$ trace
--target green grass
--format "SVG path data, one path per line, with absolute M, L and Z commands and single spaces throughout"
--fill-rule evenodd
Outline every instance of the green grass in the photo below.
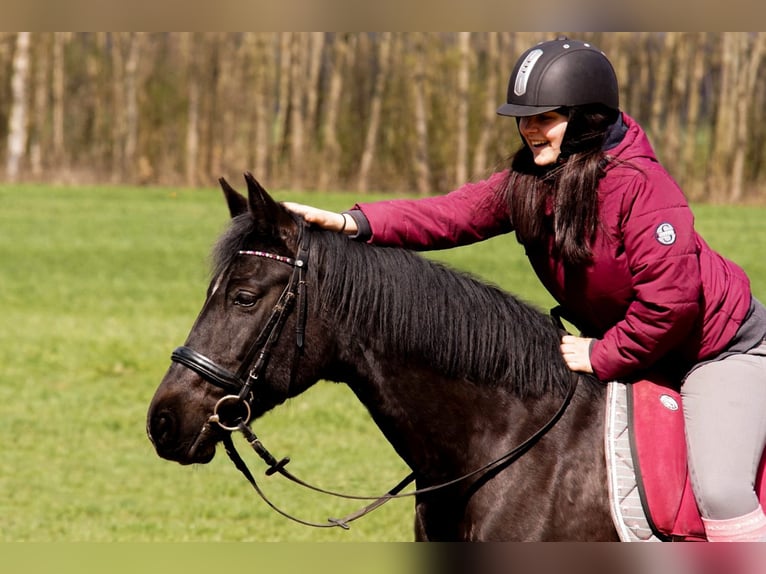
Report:
M 266 508 L 222 453 L 207 466 L 185 467 L 159 459 L 145 436 L 145 414 L 150 400 L 169 363 L 169 352 L 184 340 L 202 302 L 208 279 L 207 257 L 212 243 L 228 221 L 226 207 L 218 190 L 110 188 L 58 188 L 43 186 L 0 187 L 0 365 L 0 454 L 0 541 L 121 541 L 406 541 L 412 538 L 412 500 L 393 501 L 353 525 L 351 530 L 312 529 L 289 522 Z M 292 456 L 291 469 L 296 475 L 329 488 L 380 495 L 408 472 L 350 392 L 344 386 L 322 383 L 255 424 L 256 432 L 276 456 Z M 698 226 L 710 244 L 745 267 L 751 275 L 756 295 L 766 300 L 765 209 L 697 206 Z M 465 248 L 428 254 L 512 291 L 546 309 L 552 301 L 537 282 L 513 236 L 506 236 Z M 263 478 L 262 467 L 250 450 L 242 451 L 266 490 L 285 509 L 315 522 L 346 514 L 360 505 L 309 493 L 278 478 Z M 347 195 L 276 192 L 275 197 L 337 209 L 347 208 L 356 199 Z

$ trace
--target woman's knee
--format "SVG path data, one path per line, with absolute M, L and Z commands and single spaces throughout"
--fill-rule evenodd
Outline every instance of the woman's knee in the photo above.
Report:
M 720 473 L 704 473 L 695 477 L 694 492 L 701 512 L 704 517 L 719 520 L 728 519 L 750 513 L 760 505 L 752 483 L 749 480 Z

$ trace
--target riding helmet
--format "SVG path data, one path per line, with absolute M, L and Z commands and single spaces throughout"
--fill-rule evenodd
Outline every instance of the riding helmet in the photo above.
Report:
M 500 106 L 496 112 L 500 115 L 520 117 L 534 115 L 566 106 L 575 106 L 589 104 L 602 104 L 615 110 L 619 109 L 619 99 L 617 78 L 612 65 L 603 52 L 588 43 L 560 37 L 555 40 L 542 42 L 524 52 L 515 65 L 509 81 L 506 103 Z

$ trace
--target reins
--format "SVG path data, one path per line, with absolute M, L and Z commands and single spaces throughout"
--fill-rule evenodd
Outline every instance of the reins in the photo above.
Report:
M 233 373 L 195 350 L 185 346 L 174 349 L 171 359 L 193 371 L 205 380 L 229 393 L 217 402 L 206 424 L 217 424 L 227 432 L 222 440 L 228 456 L 268 506 L 284 517 L 303 525 L 320 528 L 340 527 L 348 530 L 350 523 L 364 516 L 391 499 L 417 496 L 449 487 L 503 465 L 510 464 L 525 453 L 557 423 L 570 403 L 577 386 L 577 377 L 573 374 L 565 397 L 560 406 L 547 422 L 519 445 L 488 463 L 470 472 L 451 480 L 405 493 L 400 492 L 417 477 L 413 471 L 382 496 L 358 496 L 327 490 L 308 483 L 294 475 L 285 468 L 290 459 L 286 457 L 278 460 L 265 447 L 249 426 L 254 388 L 266 369 L 273 348 L 278 340 L 287 319 L 297 302 L 298 314 L 296 325 L 296 350 L 290 374 L 291 384 L 304 346 L 307 305 L 305 274 L 309 258 L 310 236 L 307 226 L 303 224 L 299 229 L 297 256 L 293 258 L 262 251 L 238 251 L 239 255 L 263 257 L 293 266 L 293 272 L 286 286 L 273 308 L 266 323 L 249 348 L 237 372 Z M 299 485 L 320 493 L 346 499 L 371 500 L 370 504 L 342 518 L 329 518 L 327 523 L 310 522 L 296 517 L 284 511 L 271 502 L 262 490 L 235 447 L 232 437 L 234 431 L 241 432 L 255 452 L 267 465 L 266 476 L 278 474 Z M 244 415 L 232 421 L 224 421 L 219 411 L 229 402 L 244 406 Z
M 527 452 L 558 422 L 568 406 L 577 388 L 577 376 L 573 374 L 565 397 L 558 409 L 547 422 L 523 442 L 504 454 L 483 466 L 452 480 L 404 493 L 400 492 L 417 477 L 413 471 L 382 496 L 362 496 L 345 494 L 317 487 L 300 479 L 284 468 L 290 461 L 289 456 L 278 460 L 266 448 L 246 423 L 240 421 L 234 429 L 228 426 L 222 428 L 240 431 L 256 453 L 268 466 L 265 475 L 270 476 L 277 473 L 297 484 L 317 492 L 345 499 L 364 500 L 373 500 L 370 504 L 342 518 L 329 518 L 327 523 L 310 522 L 296 517 L 284 511 L 271 502 L 262 490 L 235 447 L 230 432 L 225 435 L 223 441 L 227 454 L 237 468 L 245 477 L 257 493 L 271 508 L 284 517 L 303 525 L 320 528 L 340 527 L 348 531 L 350 523 L 368 514 L 390 500 L 421 495 L 449 487 L 504 464 L 510 464 Z

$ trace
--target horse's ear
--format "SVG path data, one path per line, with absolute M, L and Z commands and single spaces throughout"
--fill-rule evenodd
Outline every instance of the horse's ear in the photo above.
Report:
M 248 203 L 246 198 L 235 190 L 222 176 L 219 181 L 227 202 L 231 217 L 233 218 L 248 211 Z
M 247 183 L 248 191 L 248 203 L 253 218 L 256 223 L 260 223 L 261 228 L 265 229 L 290 226 L 294 225 L 294 221 L 287 210 L 272 198 L 250 172 L 245 172 L 244 176 Z

